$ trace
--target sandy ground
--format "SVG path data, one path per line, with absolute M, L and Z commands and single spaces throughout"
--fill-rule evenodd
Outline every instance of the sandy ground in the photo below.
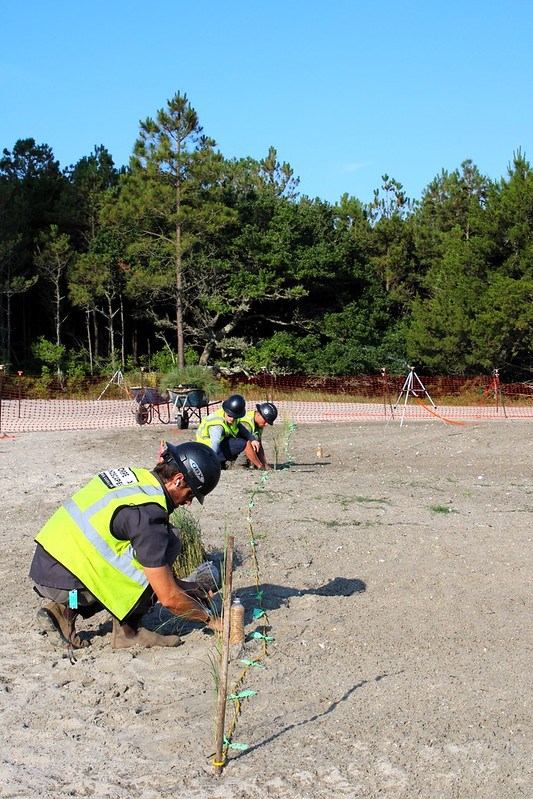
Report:
M 436 422 L 298 425 L 292 433 L 277 426 L 280 468 L 262 481 L 259 472 L 238 468 L 225 472 L 203 507 L 194 506 L 208 548 L 219 551 L 226 534 L 235 535 L 237 554 L 233 585 L 247 607 L 246 633 L 263 629 L 252 617 L 258 580 L 268 621 L 267 669 L 249 668 L 243 687 L 257 692 L 243 702 L 232 741 L 249 745 L 247 750 L 230 750 L 222 775 L 213 770 L 215 703 L 213 665 L 216 660 L 215 638 L 196 628 L 185 632 L 183 646 L 173 649 L 112 651 L 109 644 L 110 625 L 104 612 L 79 627 L 93 643 L 71 664 L 62 645 L 39 632 L 34 615 L 41 604 L 27 576 L 37 531 L 57 506 L 99 470 L 120 465 L 152 466 L 156 462 L 161 432 L 151 427 L 120 431 L 30 433 L 0 440 L 2 574 L 0 660 L 2 743 L 0 786 L 1 797 L 66 797 L 228 799 L 375 797 L 390 799 L 510 799 L 533 796 L 531 772 L 531 422 L 499 421 L 457 427 Z M 265 642 L 260 638 L 247 642 L 244 657 L 253 660 Z M 231 659 L 229 690 L 243 668 L 237 655 Z M 266 434 L 266 449 L 272 459 L 275 428 Z M 249 523 L 254 537 L 259 571 L 254 570 Z M 172 435 L 173 442 L 194 438 L 191 430 Z M 156 611 L 147 622 L 156 626 L 164 616 Z M 319 438 L 325 455 L 316 458 Z M 288 455 L 281 451 L 288 436 Z

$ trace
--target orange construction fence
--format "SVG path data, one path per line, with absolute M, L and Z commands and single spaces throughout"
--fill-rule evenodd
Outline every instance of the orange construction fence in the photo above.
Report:
M 295 422 L 354 421 L 379 421 L 401 418 L 427 421 L 436 417 L 446 422 L 514 418 L 533 419 L 533 386 L 529 383 L 502 383 L 497 372 L 487 376 L 465 377 L 435 377 L 420 375 L 412 386 L 407 381 L 408 375 L 389 376 L 384 369 L 380 375 L 333 377 L 305 376 L 281 376 L 267 373 L 253 376 L 237 375 L 220 379 L 218 401 L 233 392 L 243 393 L 251 410 L 260 399 L 276 402 L 281 417 Z M 60 378 L 27 376 L 22 373 L 10 374 L 0 371 L 0 438 L 15 433 L 35 431 L 119 428 L 135 427 L 138 423 L 138 403 L 125 378 L 118 380 L 102 378 Z M 164 426 L 175 422 L 171 407 L 153 417 L 153 424 Z M 159 375 L 151 374 L 145 378 L 153 386 L 157 386 Z M 209 409 L 214 411 L 218 406 L 215 401 Z

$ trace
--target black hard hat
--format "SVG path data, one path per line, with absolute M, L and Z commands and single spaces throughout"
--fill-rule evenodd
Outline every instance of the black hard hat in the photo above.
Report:
M 234 418 L 242 418 L 246 412 L 246 402 L 243 396 L 235 394 L 228 397 L 222 404 L 222 408 L 227 415 Z
M 176 446 L 166 441 L 166 450 L 163 454 L 163 460 L 168 463 L 174 463 L 184 475 L 185 482 L 199 502 L 203 504 L 205 496 L 215 488 L 219 481 L 221 470 L 220 463 L 213 449 L 203 443 L 187 442 Z
M 268 402 L 264 402 L 256 405 L 256 409 L 257 411 L 269 425 L 273 424 L 278 415 L 277 407 L 272 403 Z

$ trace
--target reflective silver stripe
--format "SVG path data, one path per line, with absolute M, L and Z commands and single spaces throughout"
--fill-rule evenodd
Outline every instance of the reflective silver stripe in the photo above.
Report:
M 93 515 L 105 507 L 116 498 L 120 499 L 137 494 L 141 491 L 150 496 L 163 495 L 163 490 L 161 487 L 153 486 L 147 486 L 143 487 L 139 486 L 128 486 L 122 488 L 110 490 L 107 494 L 86 509 L 85 514 L 92 516 Z
M 145 588 L 149 583 L 143 571 L 135 567 L 133 563 L 134 551 L 130 544 L 121 556 L 110 547 L 90 521 L 91 517 L 97 512 L 105 507 L 117 498 L 121 498 L 140 493 L 137 486 L 133 491 L 131 487 L 114 490 L 96 502 L 83 513 L 72 499 L 65 503 L 64 508 L 89 541 L 104 559 L 122 573 Z M 162 495 L 162 489 L 155 486 L 142 487 L 143 492 L 149 495 Z

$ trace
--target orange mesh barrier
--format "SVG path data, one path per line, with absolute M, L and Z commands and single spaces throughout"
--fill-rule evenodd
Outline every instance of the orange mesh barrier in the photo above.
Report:
M 422 393 L 400 397 L 406 376 L 298 377 L 265 375 L 251 377 L 243 375 L 221 379 L 219 399 L 237 390 L 246 397 L 249 409 L 253 408 L 256 402 L 267 399 L 276 403 L 281 417 L 296 422 L 356 422 L 388 420 L 402 416 L 407 420 L 428 420 L 427 403 L 418 404 L 417 399 L 425 399 Z M 74 430 L 136 427 L 138 405 L 127 386 L 109 385 L 105 379 L 55 380 L 0 373 L 0 435 L 43 430 Z M 424 387 L 437 407 L 436 415 L 447 423 L 510 418 L 533 419 L 533 386 L 527 383 L 502 384 L 491 376 L 467 378 L 447 377 L 434 378 L 421 376 Z M 172 428 L 173 419 L 161 411 L 161 420 L 157 415 L 151 423 L 163 429 Z M 151 374 L 151 382 L 156 385 L 158 376 Z M 219 405 L 213 404 L 208 410 L 215 410 Z

